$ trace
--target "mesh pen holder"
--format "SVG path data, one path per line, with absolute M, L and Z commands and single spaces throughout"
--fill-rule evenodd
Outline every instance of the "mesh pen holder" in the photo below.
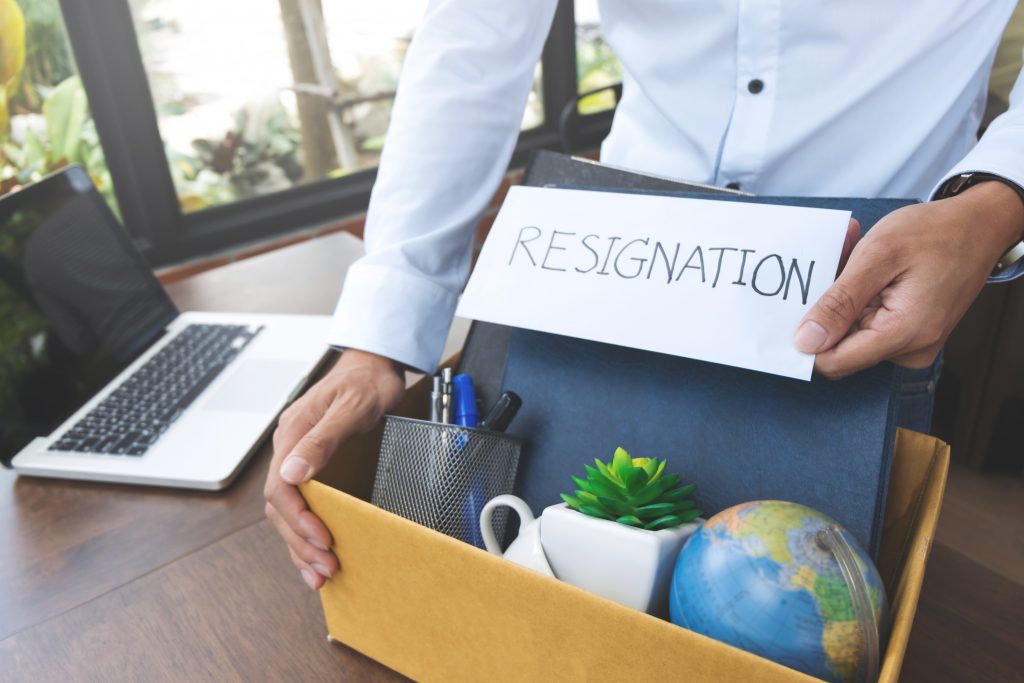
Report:
M 405 518 L 481 548 L 483 543 L 479 528 L 479 517 L 485 503 L 495 496 L 512 492 L 523 440 L 505 434 L 486 430 L 387 415 L 371 501 L 375 505 Z M 503 507 L 494 514 L 492 522 L 497 539 L 504 537 L 507 509 Z

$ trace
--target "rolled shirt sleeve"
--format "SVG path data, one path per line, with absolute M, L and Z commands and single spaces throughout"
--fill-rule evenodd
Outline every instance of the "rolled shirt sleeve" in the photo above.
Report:
M 1024 189 L 1024 70 L 1018 76 L 1010 95 L 1010 102 L 1008 110 L 993 120 L 979 141 L 971 150 L 934 188 L 931 196 L 935 199 L 950 180 L 960 175 L 970 173 L 986 173 L 998 176 L 1014 183 Z M 1018 261 L 1015 265 L 989 278 L 990 282 L 1008 281 L 1024 275 L 1024 261 Z
M 424 372 L 432 372 L 438 364 L 458 296 L 470 269 L 474 226 L 499 183 L 512 155 L 536 67 L 558 0 L 436 0 L 431 2 L 407 53 L 375 186 L 372 192 L 365 231 L 366 255 L 350 268 L 334 316 L 329 342 L 338 348 L 356 348 L 377 353 Z

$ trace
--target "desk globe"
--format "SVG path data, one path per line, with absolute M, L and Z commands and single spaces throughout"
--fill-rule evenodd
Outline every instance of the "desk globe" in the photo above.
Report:
M 832 527 L 853 547 L 847 569 L 860 575 L 866 588 L 862 610 L 867 614 L 874 613 L 879 633 L 884 634 L 888 610 L 884 588 L 876 568 L 851 535 L 827 516 L 805 506 L 781 501 L 757 501 L 734 506 L 710 518 L 689 540 L 677 561 L 670 592 L 670 613 L 673 623 L 825 680 L 848 682 L 863 676 L 869 655 L 856 614 L 855 603 L 834 553 L 818 543 L 818 532 Z

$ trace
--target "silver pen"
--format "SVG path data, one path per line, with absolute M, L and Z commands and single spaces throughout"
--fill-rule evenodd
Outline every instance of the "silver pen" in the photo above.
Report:
M 443 379 L 442 388 L 442 403 L 441 422 L 446 424 L 451 422 L 452 385 L 452 368 L 444 368 L 442 372 Z
M 440 422 L 442 415 L 442 378 L 434 375 L 432 389 L 430 396 L 431 403 L 430 406 L 430 422 Z

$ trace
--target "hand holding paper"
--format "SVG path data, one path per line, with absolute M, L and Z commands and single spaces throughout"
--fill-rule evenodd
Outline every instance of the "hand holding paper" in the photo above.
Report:
M 882 219 L 855 248 L 843 273 L 806 316 L 795 336 L 796 345 L 805 351 L 818 354 L 815 367 L 830 378 L 843 377 L 887 359 L 911 368 L 923 368 L 931 364 L 954 328 L 978 294 L 997 259 L 1024 229 L 1024 208 L 1018 195 L 1001 183 L 983 183 L 955 197 L 899 209 Z

